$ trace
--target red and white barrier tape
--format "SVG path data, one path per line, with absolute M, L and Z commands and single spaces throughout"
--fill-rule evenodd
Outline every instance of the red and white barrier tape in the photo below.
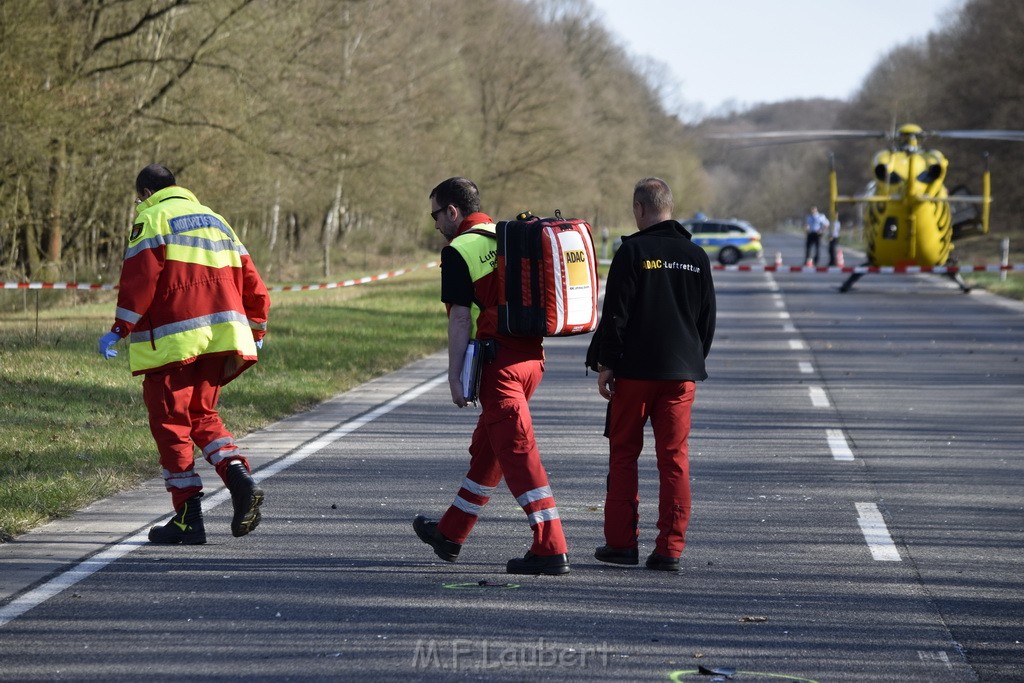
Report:
M 744 265 L 726 265 L 715 264 L 711 268 L 716 271 L 741 272 L 838 273 L 920 274 L 925 273 L 937 274 L 983 272 L 997 273 L 1002 272 L 1024 272 L 1024 264 L 985 264 L 957 266 L 844 266 L 762 265 L 758 264 Z M 437 267 L 439 262 L 430 262 L 424 265 L 340 282 L 299 285 L 287 285 L 271 287 L 268 291 L 317 291 L 352 286 L 400 276 L 416 270 Z M 112 284 L 65 282 L 3 282 L 1 289 L 12 289 L 95 290 L 117 290 L 117 285 Z
M 753 272 L 827 273 L 863 273 L 908 274 L 933 273 L 939 274 L 952 273 L 988 272 L 997 273 L 1003 271 L 1024 272 L 1024 264 L 1009 264 L 1005 266 L 997 264 L 987 264 L 956 266 L 840 266 L 768 265 L 724 265 L 714 264 L 711 269 L 718 271 Z
M 310 291 L 331 289 L 352 286 L 387 279 L 400 276 L 416 270 L 435 267 L 439 266 L 439 262 L 434 261 L 421 266 L 393 271 L 376 275 L 333 283 L 325 283 L 306 285 L 293 285 L 277 286 L 269 288 L 269 291 Z
M 55 289 L 60 290 L 64 289 L 81 290 L 112 290 L 118 287 L 112 284 L 87 283 L 67 282 L 60 283 L 46 282 L 3 282 L 1 289 Z
M 352 286 L 397 277 L 419 269 L 436 267 L 440 264 L 436 261 L 420 266 L 393 271 L 371 276 L 332 283 L 324 283 L 304 285 L 289 285 L 269 287 L 268 291 L 310 291 L 331 289 Z M 112 284 L 65 282 L 3 282 L 1 289 L 22 289 L 37 290 L 42 289 L 65 290 L 103 290 L 107 291 L 117 289 L 118 285 Z

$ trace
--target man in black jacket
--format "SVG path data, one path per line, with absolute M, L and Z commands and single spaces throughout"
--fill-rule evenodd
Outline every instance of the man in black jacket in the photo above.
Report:
M 634 565 L 639 563 L 638 463 L 646 420 L 652 421 L 660 483 L 658 533 L 655 547 L 645 563 L 651 569 L 677 572 L 691 510 L 688 452 L 691 410 L 695 394 L 695 382 L 706 379 L 705 359 L 712 345 L 716 318 L 716 302 L 709 258 L 682 225 L 671 219 L 673 203 L 671 189 L 659 178 L 644 178 L 634 186 L 633 211 L 639 233 L 625 237 L 610 266 L 601 321 L 588 350 L 587 365 L 598 372 L 598 390 L 610 403 L 606 428 L 610 451 L 604 530 L 606 544 L 596 549 L 595 558 L 605 562 Z

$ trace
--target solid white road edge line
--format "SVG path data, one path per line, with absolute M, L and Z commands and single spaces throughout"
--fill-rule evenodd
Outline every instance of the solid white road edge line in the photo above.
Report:
M 57 576 L 18 597 L 0 608 L 0 628 L 26 612 L 58 594 L 148 542 L 148 529 L 144 529 L 123 541 L 97 553 Z M 255 481 L 262 481 L 300 462 L 327 446 L 428 391 L 447 380 L 446 372 L 421 384 L 391 401 L 387 402 L 307 443 L 288 456 L 253 473 Z M 204 501 L 204 507 L 212 509 L 228 498 L 230 494 L 225 488 Z

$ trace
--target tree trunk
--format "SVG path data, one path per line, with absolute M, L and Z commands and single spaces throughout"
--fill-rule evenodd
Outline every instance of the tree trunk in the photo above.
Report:
M 275 194 L 274 203 L 272 207 L 269 241 L 268 249 L 271 256 L 274 254 L 278 239 L 278 233 L 280 221 L 280 212 L 281 208 L 280 201 L 280 180 L 275 182 Z
M 67 175 L 67 145 L 64 139 L 55 140 L 51 169 L 50 196 L 48 222 L 48 237 L 46 251 L 45 277 L 55 280 L 59 278 L 62 266 L 63 212 L 62 206 L 65 194 Z
M 11 215 L 11 220 L 5 226 L 5 232 L 8 232 L 10 241 L 8 256 L 0 261 L 0 267 L 4 264 L 9 264 L 12 269 L 18 264 L 19 225 L 22 221 L 19 219 L 22 190 L 22 178 L 18 175 L 16 179 L 14 200 Z M 6 229 L 9 225 L 9 230 Z
M 339 219 L 341 211 L 342 189 L 342 183 L 339 178 L 336 188 L 335 196 L 324 222 L 323 237 L 323 276 L 327 278 L 331 277 L 330 272 L 330 250 L 333 245 L 339 226 Z
M 37 225 L 39 221 L 33 211 L 28 195 L 24 198 L 25 210 L 23 214 L 25 254 L 26 263 L 28 267 L 25 275 L 30 278 L 38 276 L 41 270 L 42 262 L 39 246 Z

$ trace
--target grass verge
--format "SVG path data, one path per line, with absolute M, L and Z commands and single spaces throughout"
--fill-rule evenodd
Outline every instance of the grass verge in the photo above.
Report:
M 161 474 L 141 395 L 141 377 L 131 377 L 124 343 L 119 343 L 120 357 L 106 362 L 96 352 L 97 340 L 113 322 L 114 294 L 102 294 L 89 303 L 60 308 L 0 315 L 0 543 L 52 518 L 66 516 L 86 504 Z M 221 398 L 221 414 L 228 428 L 239 437 L 444 347 L 446 326 L 443 306 L 439 301 L 439 270 L 417 270 L 397 278 L 347 288 L 301 292 L 273 292 L 267 340 L 259 363 L 224 389 Z M 75 297 L 74 292 L 42 294 Z
M 1003 279 L 997 273 L 965 273 L 963 277 L 970 286 L 980 288 L 1001 296 L 1018 300 L 1024 300 L 1024 274 L 1017 272 L 1011 272 Z

